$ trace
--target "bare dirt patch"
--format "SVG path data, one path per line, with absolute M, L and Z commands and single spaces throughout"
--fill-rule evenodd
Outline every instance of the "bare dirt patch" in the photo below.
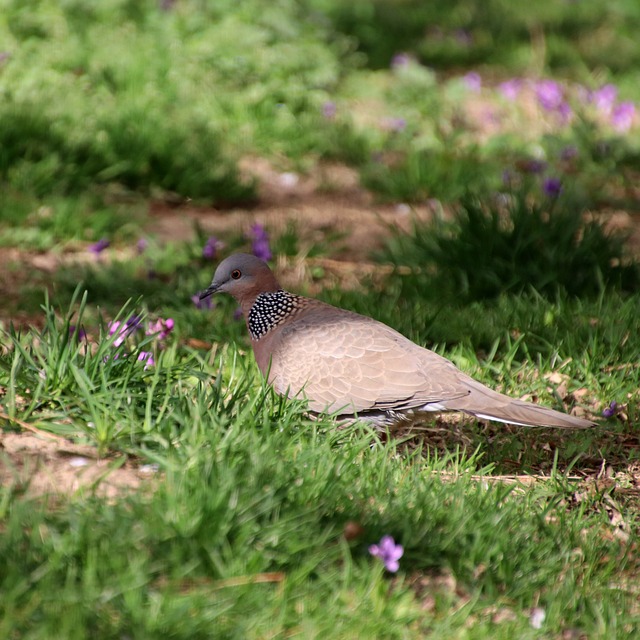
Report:
M 138 491 L 144 482 L 154 475 L 155 469 L 149 465 L 140 466 L 124 458 L 99 458 L 97 450 L 91 446 L 74 444 L 61 438 L 42 436 L 29 433 L 0 433 L 0 485 L 13 487 L 34 497 L 45 495 L 67 497 L 81 491 L 87 491 L 108 499 L 113 499 L 129 491 Z

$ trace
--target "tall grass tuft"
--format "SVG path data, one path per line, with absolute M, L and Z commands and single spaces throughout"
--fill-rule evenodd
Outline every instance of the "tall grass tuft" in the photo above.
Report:
M 591 296 L 600 293 L 608 286 L 631 291 L 640 284 L 640 267 L 625 256 L 624 237 L 618 233 L 608 232 L 598 221 L 588 218 L 585 212 L 562 197 L 542 203 L 533 201 L 523 192 L 509 197 L 506 203 L 495 200 L 486 204 L 471 196 L 462 200 L 452 221 L 437 220 L 432 223 L 416 222 L 412 234 L 398 234 L 389 241 L 385 256 L 397 265 L 410 266 L 418 279 L 427 279 L 441 294 L 446 291 L 468 301 L 492 298 L 506 292 L 518 294 L 531 289 L 550 297 L 561 291 L 573 296 Z

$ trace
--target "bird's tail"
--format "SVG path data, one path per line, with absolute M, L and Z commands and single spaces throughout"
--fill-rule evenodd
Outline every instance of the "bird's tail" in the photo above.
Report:
M 596 426 L 595 422 L 573 416 L 539 405 L 511 398 L 492 390 L 469 377 L 468 382 L 471 391 L 468 395 L 444 403 L 447 410 L 461 411 L 479 418 L 522 426 L 532 426 L 570 428 L 588 428 Z

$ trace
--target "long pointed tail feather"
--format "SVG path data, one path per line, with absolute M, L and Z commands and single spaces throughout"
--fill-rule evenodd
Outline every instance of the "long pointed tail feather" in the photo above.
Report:
M 570 428 L 590 428 L 596 426 L 595 422 L 563 413 L 547 407 L 511 398 L 492 390 L 471 378 L 470 380 L 471 393 L 465 397 L 444 403 L 447 409 L 461 411 L 479 418 L 492 420 L 522 426 L 532 426 Z

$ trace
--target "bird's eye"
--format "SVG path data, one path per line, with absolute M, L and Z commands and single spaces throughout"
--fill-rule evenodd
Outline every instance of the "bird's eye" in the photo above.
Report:
M 235 280 L 239 279 L 241 276 L 241 271 L 237 269 L 231 272 L 231 278 Z

